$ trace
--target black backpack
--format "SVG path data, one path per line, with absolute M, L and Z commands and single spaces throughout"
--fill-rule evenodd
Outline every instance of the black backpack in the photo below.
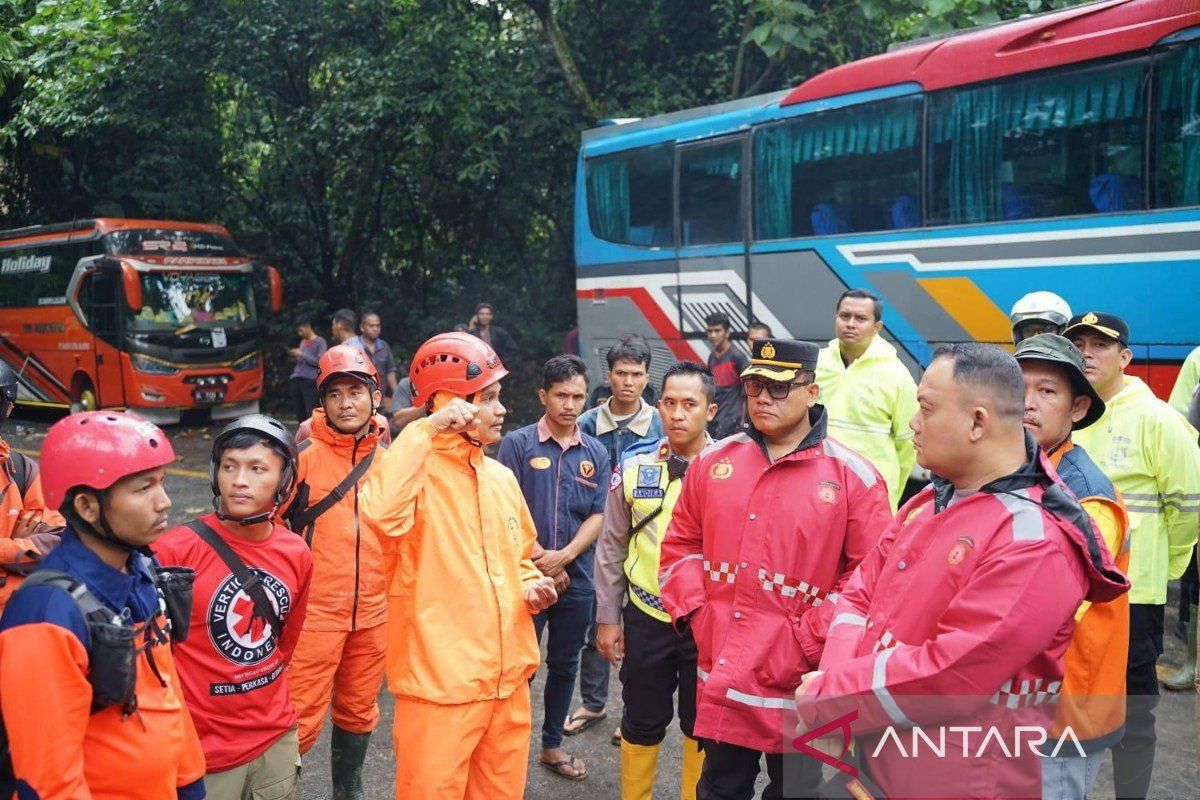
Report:
M 28 458 L 21 453 L 12 450 L 4 464 L 4 468 L 9 477 L 11 484 L 15 486 L 21 498 L 25 495 L 33 481 L 38 476 L 38 469 L 36 461 Z

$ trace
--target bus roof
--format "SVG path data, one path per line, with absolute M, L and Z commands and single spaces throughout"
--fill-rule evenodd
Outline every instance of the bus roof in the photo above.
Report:
M 1095 2 L 917 42 L 877 55 L 842 65 L 812 77 L 788 93 L 780 105 L 785 106 L 903 83 L 917 83 L 926 91 L 967 84 L 1146 49 L 1184 28 L 1200 25 L 1200 4 L 1166 0 L 1102 0 Z
M 152 228 L 163 228 L 181 230 L 204 231 L 229 236 L 227 229 L 220 225 L 209 223 L 201 223 L 171 220 L 158 220 L 115 218 L 90 218 L 63 223 L 29 226 L 21 228 L 0 231 L 0 241 L 4 241 L 29 238 L 55 237 L 55 235 L 93 232 L 98 235 L 120 230 Z

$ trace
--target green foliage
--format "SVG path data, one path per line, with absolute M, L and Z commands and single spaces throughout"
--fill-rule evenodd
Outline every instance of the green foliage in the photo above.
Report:
M 294 313 L 372 306 L 381 310 L 387 337 L 404 357 L 429 334 L 466 320 L 476 302 L 488 299 L 524 351 L 508 396 L 529 420 L 534 372 L 573 323 L 572 225 L 575 164 L 580 132 L 604 117 L 642 116 L 784 88 L 835 64 L 880 51 L 893 41 L 1040 10 L 1049 0 L 372 0 L 0 0 L 0 227 L 96 214 L 215 220 L 284 273 L 290 310 L 271 324 L 277 338 L 268 352 L 281 355 Z M 279 381 L 288 367 L 282 357 L 271 363 Z

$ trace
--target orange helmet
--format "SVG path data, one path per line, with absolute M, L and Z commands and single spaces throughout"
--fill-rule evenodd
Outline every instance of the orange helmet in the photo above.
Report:
M 491 346 L 481 339 L 469 333 L 452 332 L 435 335 L 419 347 L 411 362 L 410 373 L 414 396 L 426 401 L 438 391 L 444 391 L 459 397 L 468 398 L 506 376 L 508 372 Z
M 327 380 L 338 375 L 346 375 L 359 380 L 377 390 L 381 388 L 378 372 L 369 357 L 358 347 L 346 344 L 341 344 L 328 349 L 319 360 L 317 382 L 319 392 Z

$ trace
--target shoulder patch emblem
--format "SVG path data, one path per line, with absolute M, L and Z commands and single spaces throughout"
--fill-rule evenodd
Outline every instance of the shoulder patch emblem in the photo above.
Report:
M 734 468 L 728 457 L 726 457 L 714 464 L 710 469 L 710 477 L 714 479 L 721 480 L 730 478 L 733 474 Z
M 610 479 L 610 491 L 616 491 L 622 484 L 622 478 L 619 468 L 618 470 L 614 470 Z
M 539 456 L 530 459 L 530 465 L 533 469 L 544 470 L 549 468 L 552 462 L 550 458 L 545 456 Z

